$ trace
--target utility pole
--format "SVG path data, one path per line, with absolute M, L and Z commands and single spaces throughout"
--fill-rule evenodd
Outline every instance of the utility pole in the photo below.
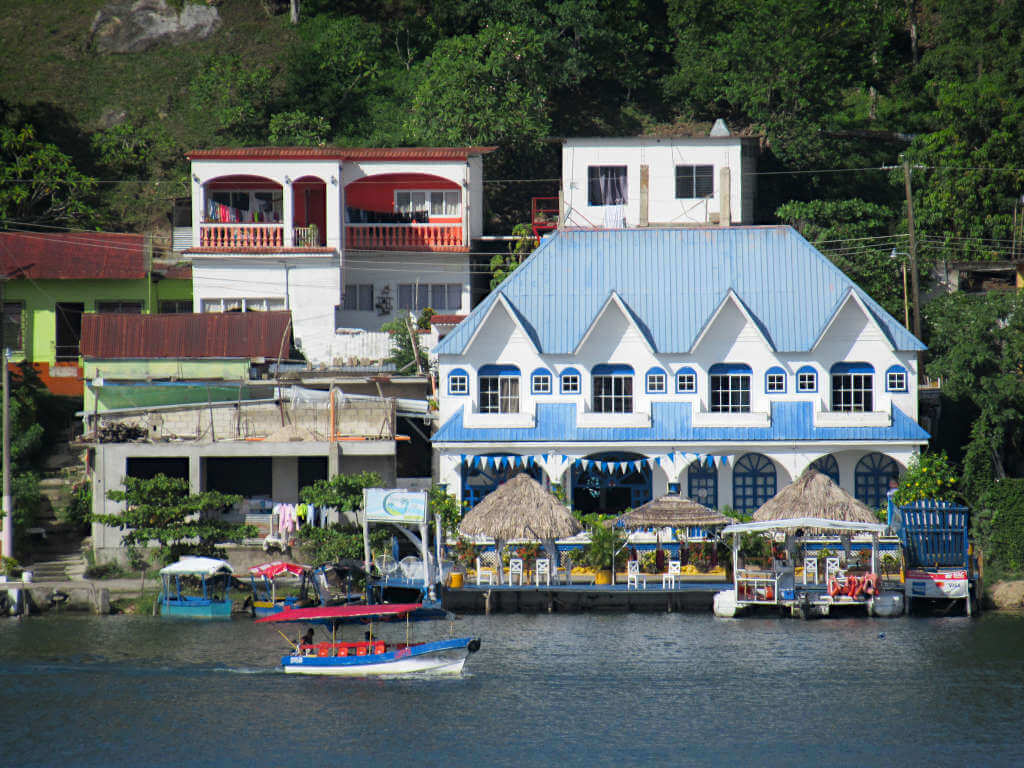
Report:
M 911 289 L 914 314 L 913 333 L 919 340 L 921 337 L 921 329 L 919 291 L 919 280 L 917 264 L 916 239 L 914 224 L 911 177 L 911 167 L 905 154 L 903 160 L 909 239 L 909 254 L 911 277 Z
M 3 518 L 2 551 L 3 557 L 14 558 L 13 542 L 13 522 L 10 471 L 10 436 L 8 355 L 6 345 L 6 315 L 4 311 L 5 287 L 6 277 L 0 280 L 0 363 L 2 367 L 2 509 Z

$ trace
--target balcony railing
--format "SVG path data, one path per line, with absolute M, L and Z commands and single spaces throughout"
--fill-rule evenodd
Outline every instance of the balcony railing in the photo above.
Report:
M 284 228 L 281 224 L 229 223 L 217 223 L 215 224 L 202 224 L 200 230 L 200 247 L 227 250 L 284 248 Z M 293 228 L 293 248 L 320 247 L 317 227 L 310 226 Z
M 433 224 L 411 223 L 389 224 L 368 223 L 346 225 L 346 248 L 372 250 L 378 249 L 393 250 L 458 250 L 464 247 L 462 227 L 460 224 Z

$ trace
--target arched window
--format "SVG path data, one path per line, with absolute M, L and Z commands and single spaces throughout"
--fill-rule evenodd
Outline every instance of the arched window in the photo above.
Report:
M 709 372 L 710 376 L 710 412 L 750 412 L 750 390 L 752 369 L 746 364 L 725 364 L 721 363 L 712 366 Z
M 519 387 L 520 373 L 519 368 L 513 365 L 487 365 L 479 369 L 479 409 L 481 413 L 519 413 Z
M 899 467 L 894 460 L 880 453 L 871 453 L 864 456 L 857 464 L 855 470 L 855 497 L 872 509 L 877 509 L 887 504 L 887 493 L 889 489 L 889 481 L 899 478 Z
M 469 395 L 468 383 L 469 377 L 467 371 L 461 368 L 451 370 L 448 376 L 448 395 L 460 396 Z
M 536 368 L 531 375 L 531 392 L 535 395 L 541 395 L 552 394 L 553 389 L 551 372 L 545 368 Z
M 528 461 L 526 457 L 497 454 L 485 454 L 470 464 L 463 464 L 461 469 L 462 481 L 462 500 L 471 508 L 487 495 L 513 476 L 524 471 L 536 480 L 543 483 L 544 474 L 540 465 Z M 499 467 L 498 458 L 504 459 Z M 511 466 L 508 459 L 512 459 Z
M 717 468 L 699 460 L 690 464 L 687 473 L 688 477 L 687 494 L 690 499 L 715 510 L 718 506 L 717 484 L 718 474 Z
M 817 392 L 818 386 L 818 375 L 816 370 L 812 366 L 806 365 L 797 370 L 797 393 L 812 393 Z
M 697 389 L 697 378 L 695 370 L 691 367 L 682 367 L 676 373 L 676 393 L 696 393 Z
M 765 377 L 765 392 L 769 394 L 784 394 L 787 388 L 786 383 L 787 379 L 785 370 L 778 366 L 773 366 L 767 370 Z
M 635 508 L 652 499 L 652 473 L 644 455 L 624 452 L 608 452 L 589 455 L 579 462 L 573 462 L 571 473 L 573 488 L 573 508 L 584 513 L 598 512 L 607 513 L 616 513 L 628 508 Z M 628 462 L 631 466 L 622 467 L 621 462 Z
M 896 364 L 886 370 L 886 392 L 905 393 L 908 391 L 908 376 L 905 368 Z
M 820 473 L 829 477 L 835 484 L 839 485 L 839 470 L 838 463 L 833 455 L 829 454 L 819 458 L 812 463 L 809 467 Z
M 633 384 L 634 372 L 631 366 L 623 364 L 603 364 L 594 366 L 592 370 L 592 410 L 597 413 L 633 413 Z
M 831 369 L 832 389 L 832 411 L 845 412 L 871 412 L 873 408 L 873 368 L 870 364 L 853 362 L 849 363 L 836 363 Z
M 768 458 L 760 454 L 745 454 L 735 464 L 733 474 L 733 506 L 736 511 L 746 514 L 752 514 L 764 503 L 775 495 L 777 480 L 775 466 Z
M 581 376 L 579 372 L 576 368 L 565 368 L 560 374 L 560 392 L 563 394 L 579 394 L 581 391 Z
M 667 375 L 664 369 L 657 367 L 652 367 L 647 372 L 645 376 L 646 394 L 665 394 L 667 391 Z

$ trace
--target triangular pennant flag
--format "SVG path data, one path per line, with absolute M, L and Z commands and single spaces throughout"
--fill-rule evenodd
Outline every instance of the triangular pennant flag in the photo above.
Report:
M 723 466 L 723 467 L 728 465 L 728 458 L 727 456 L 724 456 L 720 457 L 721 466 Z
M 627 466 L 630 472 L 635 472 L 636 470 L 636 462 L 634 461 L 630 461 Z
M 561 458 L 563 462 L 567 462 L 568 460 L 568 456 L 566 455 L 562 455 Z
M 670 461 L 674 461 L 675 459 L 675 452 L 670 452 L 668 455 L 668 460 Z
M 710 467 L 714 467 L 714 457 L 710 455 L 709 454 L 706 458 L 707 465 Z
M 465 454 L 461 454 L 463 455 L 460 455 L 460 464 L 462 464 L 466 463 L 467 456 Z
M 608 471 L 608 462 L 603 461 L 598 464 L 600 464 L 600 468 L 602 472 L 607 473 Z
M 660 467 L 661 466 L 662 458 L 663 457 L 659 456 L 654 458 L 654 463 Z
M 594 460 L 587 460 L 585 463 L 585 467 L 587 470 L 591 470 L 594 468 L 595 462 Z
M 526 458 L 527 463 L 527 467 L 532 468 L 535 464 L 535 456 L 531 455 Z

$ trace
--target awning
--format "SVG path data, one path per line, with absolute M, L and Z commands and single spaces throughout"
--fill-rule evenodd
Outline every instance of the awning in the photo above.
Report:
M 297 622 L 327 619 L 369 618 L 376 616 L 392 616 L 410 613 L 420 608 L 423 604 L 417 603 L 402 604 L 354 605 L 291 609 L 286 609 L 273 615 L 257 619 L 256 622 Z
M 160 571 L 160 575 L 195 575 L 210 576 L 221 573 L 232 574 L 233 570 L 231 566 L 227 561 L 204 557 L 183 557 L 177 562 L 165 567 Z
M 813 517 L 799 517 L 758 522 L 740 523 L 729 525 L 722 529 L 722 534 L 759 532 L 802 528 L 807 529 L 862 532 L 884 534 L 888 528 L 887 524 L 825 519 Z
M 286 572 L 297 576 L 301 576 L 308 571 L 310 567 L 287 562 L 277 561 L 251 567 L 249 570 L 253 576 L 262 576 L 268 578 L 273 578 L 282 573 Z

